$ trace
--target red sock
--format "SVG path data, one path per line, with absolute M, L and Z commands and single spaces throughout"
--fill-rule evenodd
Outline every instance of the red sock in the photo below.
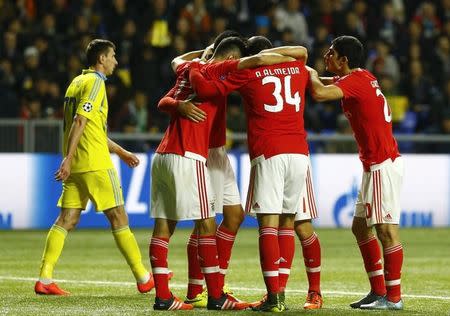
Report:
M 219 274 L 219 265 L 217 253 L 216 239 L 215 236 L 199 236 L 198 243 L 198 251 L 200 266 L 206 282 L 208 293 L 208 295 L 215 299 L 221 298 L 222 293 L 222 288 L 219 287 L 219 282 L 218 278 Z
M 219 277 L 219 287 L 223 289 L 225 275 L 226 275 L 229 262 L 231 256 L 231 252 L 235 239 L 236 234 L 231 232 L 221 225 L 217 228 L 216 235 L 217 249 L 218 255 L 220 272 Z
M 188 269 L 188 279 L 189 277 L 188 283 L 187 296 L 190 300 L 194 298 L 203 291 L 203 275 L 201 271 L 200 264 L 198 258 L 198 234 L 191 234 L 187 244 Z
M 361 254 L 363 258 L 365 269 L 368 275 L 372 291 L 376 294 L 382 296 L 386 294 L 386 289 L 384 279 L 380 247 L 376 238 L 373 236 L 366 240 L 359 242 L 358 245 L 360 249 Z
M 260 262 L 263 275 L 267 290 L 270 293 L 280 293 L 279 280 L 279 271 L 280 251 L 278 241 L 278 228 L 272 227 L 261 227 L 259 230 L 259 242 Z
M 388 300 L 392 302 L 398 302 L 401 298 L 401 271 L 403 260 L 403 249 L 401 244 L 384 249 L 385 283 L 386 283 L 387 295 Z
M 304 260 L 305 267 L 309 284 L 308 292 L 316 292 L 320 293 L 320 286 L 321 264 L 321 249 L 319 240 L 315 232 L 311 236 L 304 240 L 301 240 L 301 243 Z
M 155 285 L 156 297 L 163 299 L 168 299 L 172 297 L 172 295 L 169 289 L 168 276 L 168 265 L 167 260 L 168 252 L 168 248 L 169 238 L 152 237 L 149 248 L 149 253 Z
M 280 253 L 279 276 L 279 283 L 280 291 L 284 291 L 286 287 L 290 273 L 290 271 L 295 251 L 295 236 L 293 228 L 280 228 L 278 232 L 278 241 Z

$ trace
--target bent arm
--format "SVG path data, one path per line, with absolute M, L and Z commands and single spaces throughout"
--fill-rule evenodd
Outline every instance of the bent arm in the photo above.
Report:
M 302 60 L 306 62 L 308 55 L 307 50 L 305 47 L 301 46 L 279 46 L 281 47 L 277 47 L 261 51 L 261 53 L 274 53 L 286 56 L 289 56 L 298 60 Z
M 171 97 L 165 96 L 159 102 L 157 106 L 158 110 L 169 114 L 171 115 L 175 114 L 178 106 L 178 101 Z
M 319 77 L 320 81 L 325 85 L 329 85 L 334 83 L 335 82 L 335 78 L 333 77 Z
M 221 89 L 210 80 L 208 80 L 204 77 L 199 68 L 192 65 L 190 69 L 189 76 L 189 80 L 193 89 L 196 93 L 197 97 L 202 100 L 206 100 L 210 99 L 219 95 L 224 95 L 226 91 L 221 91 Z
M 120 156 L 124 153 L 127 152 L 125 149 L 113 141 L 109 138 L 107 140 L 108 149 L 110 153 L 114 153 Z
M 110 152 L 110 153 L 114 153 L 118 155 L 120 159 L 126 163 L 129 167 L 133 168 L 139 165 L 140 161 L 136 155 L 128 151 L 113 141 L 109 138 L 108 137 L 107 142 L 108 148 Z
M 319 102 L 329 101 L 342 99 L 344 96 L 343 91 L 337 86 L 333 84 L 328 85 L 324 85 L 321 81 L 317 73 L 314 69 L 308 67 L 310 74 L 310 80 L 311 94 L 314 99 Z
M 239 70 L 264 66 L 268 66 L 276 64 L 288 62 L 295 61 L 296 59 L 292 57 L 274 53 L 260 53 L 253 56 L 242 58 L 239 61 L 237 68 Z
M 196 58 L 200 58 L 202 55 L 204 51 L 205 50 L 197 50 L 199 51 L 194 51 L 186 53 L 182 55 L 176 57 L 172 60 L 171 65 L 173 71 L 176 72 L 176 69 L 182 64 L 186 62 L 194 60 Z
M 196 122 L 200 122 L 206 120 L 206 112 L 197 107 L 193 101 L 189 100 L 177 100 L 169 96 L 165 96 L 165 97 L 161 99 L 158 105 L 158 109 L 164 112 L 166 112 L 172 115 L 176 113 L 192 121 Z
M 70 159 L 72 159 L 74 155 L 79 142 L 81 137 L 83 133 L 88 120 L 87 118 L 81 115 L 76 115 L 73 121 L 70 131 L 69 130 L 68 141 L 67 150 L 65 158 Z

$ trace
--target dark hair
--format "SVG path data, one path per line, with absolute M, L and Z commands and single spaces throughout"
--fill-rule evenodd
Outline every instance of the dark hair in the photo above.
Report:
M 239 56 L 244 56 L 246 52 L 246 47 L 244 42 L 241 38 L 237 37 L 228 37 L 221 41 L 221 42 L 218 46 L 215 51 L 214 56 L 225 56 L 230 53 L 238 53 L 241 55 Z
M 350 69 L 356 68 L 360 66 L 363 59 L 363 55 L 364 51 L 362 43 L 356 38 L 352 36 L 339 36 L 332 41 L 332 45 L 336 52 L 338 53 L 339 57 L 347 57 L 348 63 Z
M 116 49 L 115 45 L 110 41 L 109 40 L 101 39 L 93 39 L 88 45 L 86 49 L 86 57 L 88 65 L 89 66 L 93 66 L 97 64 L 100 55 L 102 54 L 106 54 L 107 53 L 109 48 Z
M 267 38 L 263 36 L 254 36 L 250 38 L 249 38 L 247 42 L 247 55 L 253 55 L 258 54 L 261 50 L 272 48 L 273 46 L 270 40 Z
M 213 50 L 214 51 L 222 41 L 226 38 L 233 37 L 237 37 L 241 38 L 241 34 L 239 32 L 232 30 L 225 30 L 216 37 L 214 41 Z

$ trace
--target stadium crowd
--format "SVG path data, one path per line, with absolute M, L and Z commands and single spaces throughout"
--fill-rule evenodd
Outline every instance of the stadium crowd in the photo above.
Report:
M 274 45 L 304 45 L 309 51 L 308 64 L 324 74 L 323 56 L 333 38 L 344 34 L 358 37 L 367 49 L 365 67 L 376 75 L 392 110 L 395 133 L 431 133 L 450 134 L 450 0 L 421 1 L 415 0 L 318 0 L 154 0 L 138 1 L 116 0 L 55 0 L 47 1 L 25 0 L 0 0 L 0 110 L 0 118 L 61 118 L 64 88 L 84 67 L 84 48 L 93 38 L 108 38 L 117 45 L 118 70 L 106 81 L 110 110 L 108 123 L 110 131 L 164 133 L 169 117 L 157 111 L 156 104 L 172 85 L 175 77 L 170 67 L 170 60 L 187 51 L 201 49 L 211 43 L 215 36 L 226 29 L 236 29 L 245 36 L 263 35 L 271 39 Z M 330 133 L 347 134 L 352 132 L 337 103 L 317 103 L 308 98 L 304 119 L 308 130 L 318 133 Z M 228 127 L 231 132 L 244 132 L 245 120 L 239 96 L 230 95 L 228 110 Z M 337 152 L 350 150 L 345 146 L 327 146 L 324 151 Z M 136 150 L 149 149 L 140 145 Z M 448 147 L 442 147 L 441 151 L 448 152 Z

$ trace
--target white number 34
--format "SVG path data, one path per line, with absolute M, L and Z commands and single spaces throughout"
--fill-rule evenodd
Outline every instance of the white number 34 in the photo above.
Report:
M 291 105 L 295 105 L 295 110 L 297 113 L 300 109 L 301 98 L 298 91 L 292 97 L 291 86 L 291 76 L 286 76 L 284 79 L 284 100 L 281 94 L 282 86 L 281 79 L 277 77 L 273 76 L 268 76 L 263 78 L 262 83 L 264 85 L 270 83 L 274 83 L 274 90 L 272 93 L 276 100 L 276 104 L 274 105 L 264 104 L 264 109 L 269 112 L 279 112 L 283 110 L 284 102 Z

